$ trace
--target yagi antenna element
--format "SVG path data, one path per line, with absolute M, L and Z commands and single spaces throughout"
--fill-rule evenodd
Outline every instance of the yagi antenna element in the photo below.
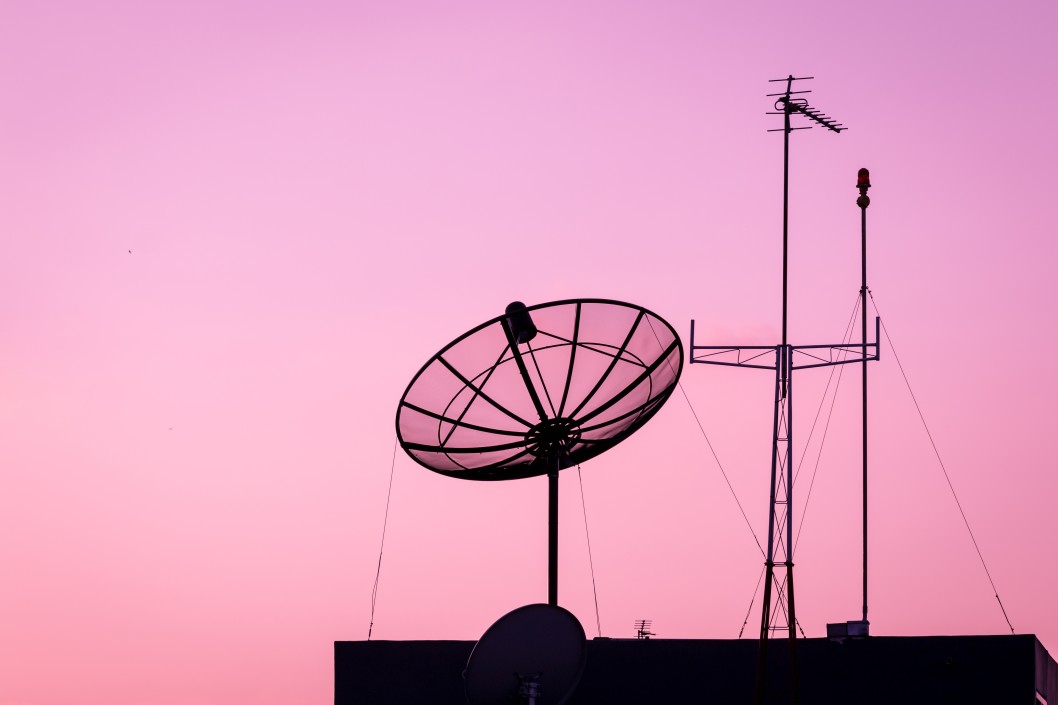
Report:
M 773 79 L 768 82 L 787 82 L 786 92 L 767 94 L 767 97 L 777 97 L 774 107 L 776 112 L 770 112 L 766 114 L 783 115 L 787 118 L 783 128 L 777 128 L 767 131 L 783 131 L 788 132 L 795 129 L 809 129 L 813 126 L 791 127 L 789 117 L 793 113 L 802 114 L 831 131 L 840 132 L 847 129 L 835 120 L 809 105 L 806 98 L 795 98 L 791 96 L 810 93 L 810 90 L 792 91 L 793 81 L 804 80 L 812 80 L 813 77 L 795 77 L 791 75 L 782 79 Z

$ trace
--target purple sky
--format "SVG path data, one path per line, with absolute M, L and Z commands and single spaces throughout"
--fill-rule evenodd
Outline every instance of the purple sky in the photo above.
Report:
M 795 344 L 840 340 L 860 286 L 856 169 L 872 169 L 869 282 L 1014 626 L 1058 650 L 1054 434 L 1054 225 L 1056 6 L 1048 2 L 737 3 L 274 3 L 8 3 L 1 7 L 0 344 L 0 705 L 162 705 L 326 703 L 332 696 L 332 641 L 365 639 L 393 449 L 395 407 L 412 375 L 446 342 L 518 301 L 604 296 L 649 307 L 687 337 L 692 317 L 704 342 L 777 343 L 780 322 L 781 146 L 766 79 L 813 74 L 811 102 L 850 127 L 840 136 L 813 129 L 792 135 L 790 338 Z M 642 431 L 582 468 L 603 635 L 631 636 L 634 619 L 652 618 L 659 637 L 736 637 L 763 561 L 680 392 Z M 398 453 L 374 639 L 473 639 L 508 609 L 546 599 L 546 480 L 470 484 L 430 473 Z M 872 368 L 872 634 L 1004 633 L 1007 628 L 891 353 Z M 798 616 L 809 637 L 860 613 L 858 377 L 843 378 L 796 555 Z M 773 384 L 767 373 L 687 366 L 682 383 L 759 536 L 765 535 Z M 563 473 L 560 601 L 597 633 L 576 472 Z M 798 377 L 798 435 L 805 439 L 828 373 Z M 746 633 L 757 631 L 759 595 Z M 818 431 L 804 467 L 815 465 Z

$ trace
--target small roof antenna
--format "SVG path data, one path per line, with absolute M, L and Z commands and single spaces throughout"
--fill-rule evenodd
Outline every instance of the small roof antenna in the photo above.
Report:
M 650 631 L 652 623 L 652 620 L 639 620 L 635 621 L 636 637 L 639 640 L 649 640 L 650 636 L 655 636 L 657 635 Z

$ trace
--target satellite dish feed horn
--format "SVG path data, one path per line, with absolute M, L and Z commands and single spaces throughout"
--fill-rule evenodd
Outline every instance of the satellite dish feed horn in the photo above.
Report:
M 538 331 L 534 324 L 530 315 L 523 303 L 517 301 L 507 305 L 505 323 L 512 335 L 514 340 L 517 344 L 527 343 L 535 337 Z
M 506 307 L 505 313 L 466 332 L 433 356 L 416 374 L 399 402 L 396 418 L 397 440 L 414 461 L 435 472 L 463 479 L 485 481 L 510 480 L 542 475 L 549 476 L 548 604 L 557 605 L 558 472 L 599 455 L 641 428 L 671 395 L 683 367 L 683 345 L 672 326 L 652 312 L 632 304 L 602 299 L 575 299 L 528 306 L 516 301 Z

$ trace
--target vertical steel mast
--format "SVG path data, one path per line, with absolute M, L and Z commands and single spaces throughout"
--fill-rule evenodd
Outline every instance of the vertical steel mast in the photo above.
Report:
M 861 275 L 862 355 L 863 359 L 862 368 L 862 569 L 863 585 L 862 620 L 864 631 L 868 628 L 868 473 L 868 407 L 867 403 L 868 383 L 867 350 L 867 267 L 866 248 L 867 222 L 866 215 L 870 200 L 866 192 L 871 187 L 868 168 L 860 168 L 857 177 L 857 187 L 860 194 L 856 202 L 861 211 Z
M 851 347 L 846 343 L 792 346 L 788 340 L 789 160 L 789 134 L 795 130 L 810 129 L 812 125 L 792 127 L 791 116 L 800 114 L 828 130 L 837 133 L 847 129 L 809 105 L 802 95 L 811 92 L 806 90 L 793 91 L 794 82 L 813 78 L 789 76 L 771 82 L 786 82 L 785 91 L 767 96 L 775 99 L 775 111 L 768 114 L 783 115 L 783 127 L 768 131 L 782 131 L 784 136 L 783 175 L 782 337 L 780 344 L 773 346 L 701 346 L 694 343 L 694 321 L 691 327 L 691 363 L 699 363 L 771 370 L 775 373 L 775 389 L 770 478 L 768 543 L 765 559 L 765 579 L 755 685 L 755 703 L 764 703 L 770 638 L 777 632 L 786 632 L 789 646 L 789 701 L 796 704 L 799 699 L 796 640 L 797 624 L 794 595 L 793 566 L 793 416 L 792 373 L 796 370 L 877 359 L 877 342 L 867 345 L 865 333 L 862 345 Z M 775 354 L 771 365 L 766 362 L 771 351 Z M 874 348 L 874 356 L 868 356 L 868 348 Z

